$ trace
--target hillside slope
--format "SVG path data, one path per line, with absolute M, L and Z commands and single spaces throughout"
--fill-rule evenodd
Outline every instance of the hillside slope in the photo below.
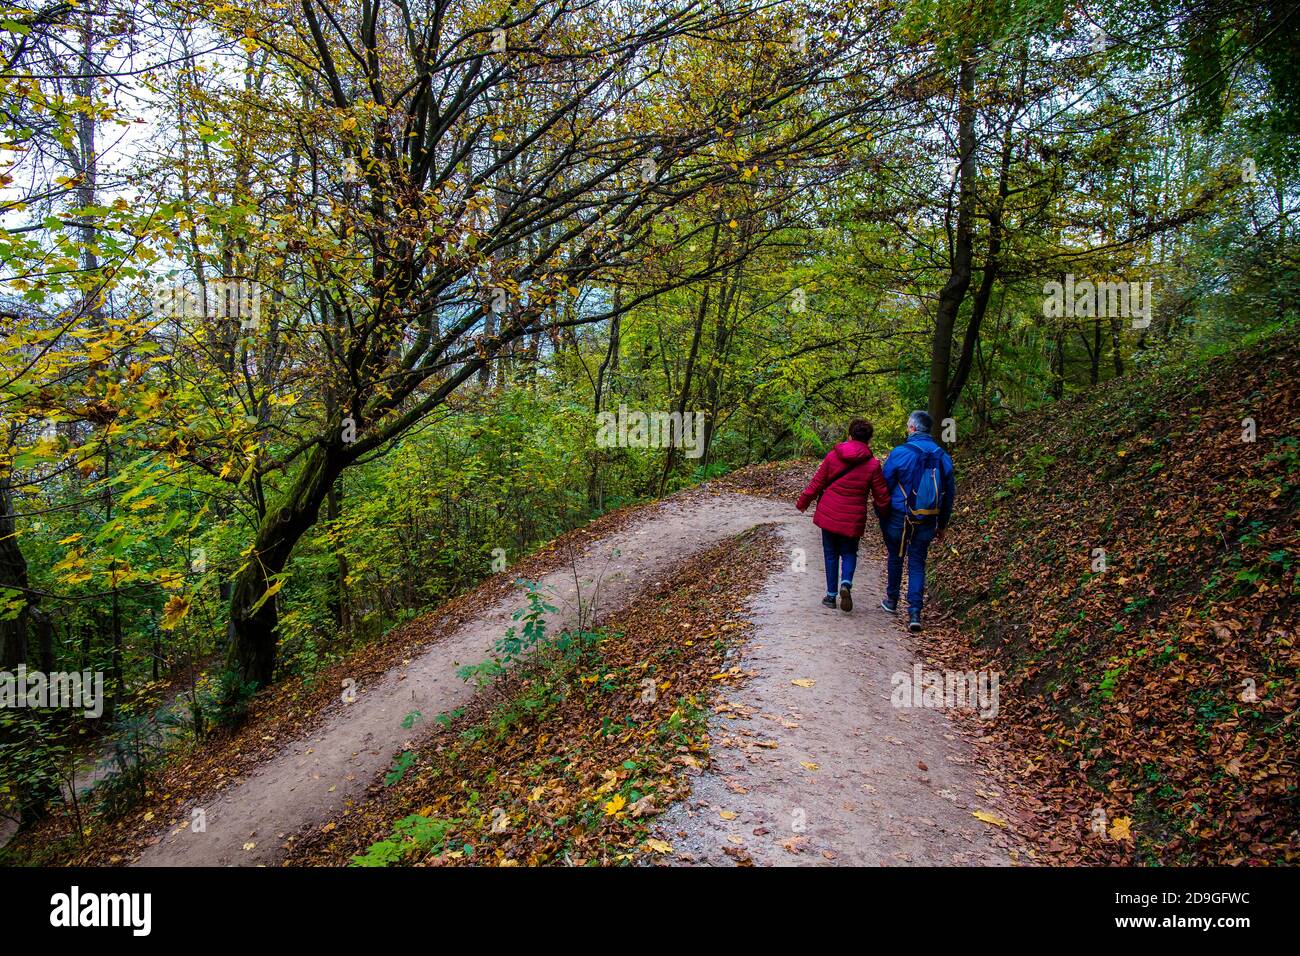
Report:
M 1297 772 L 1300 650 L 1296 646 L 1297 499 L 1300 494 L 1300 345 L 1294 336 L 1150 375 L 1118 379 L 1080 399 L 1043 410 L 957 453 L 959 500 L 953 530 L 932 571 L 936 599 L 959 622 L 959 631 L 941 628 L 929 638 L 931 653 L 955 665 L 988 667 L 1002 673 L 1002 714 L 993 732 L 1005 741 L 1026 804 L 1026 828 L 1043 831 L 1048 855 L 1066 862 L 1299 863 Z

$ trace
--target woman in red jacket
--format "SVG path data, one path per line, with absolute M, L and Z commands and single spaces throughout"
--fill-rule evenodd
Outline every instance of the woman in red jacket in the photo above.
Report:
M 873 425 L 866 420 L 856 419 L 849 425 L 849 439 L 836 445 L 824 459 L 810 483 L 799 497 L 796 506 L 802 513 L 816 497 L 818 501 L 814 516 L 814 524 L 822 529 L 827 585 L 827 591 L 822 603 L 834 609 L 838 590 L 839 606 L 846 612 L 852 609 L 851 585 L 856 566 L 859 541 L 865 528 L 869 496 L 878 517 L 888 513 L 890 494 L 883 477 L 881 464 L 874 456 L 868 443 L 873 435 Z

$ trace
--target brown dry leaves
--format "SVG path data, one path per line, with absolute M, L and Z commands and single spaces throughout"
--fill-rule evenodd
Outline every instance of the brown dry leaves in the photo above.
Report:
M 699 554 L 606 625 L 612 635 L 573 667 L 540 665 L 512 674 L 487 694 L 479 694 L 471 710 L 425 749 L 407 779 L 393 787 L 371 786 L 369 800 L 341 819 L 333 832 L 308 835 L 286 858 L 288 864 L 341 864 L 391 832 L 394 821 L 422 806 L 434 817 L 457 821 L 443 854 L 413 860 L 419 865 L 612 864 L 666 857 L 672 846 L 650 837 L 654 817 L 689 791 L 689 775 L 708 765 L 708 706 L 721 674 L 739 678 L 723 666 L 725 650 L 743 638 L 746 595 L 761 583 L 778 547 L 772 529 L 762 529 Z M 658 688 L 652 699 L 643 692 L 648 679 Z
M 1300 650 L 1296 645 L 1297 451 L 1300 348 L 1293 338 L 1153 379 L 1124 377 L 1092 391 L 1079 403 L 1051 408 L 958 454 L 958 499 L 953 531 L 931 573 L 938 599 L 962 621 L 961 631 L 945 626 L 926 633 L 925 646 L 932 657 L 958 669 L 987 667 L 1001 672 L 1001 715 L 981 728 L 1001 747 L 1001 769 L 1020 798 L 1016 827 L 1036 836 L 1048 859 L 1078 863 L 1300 863 L 1296 810 Z M 1242 419 L 1258 421 L 1257 441 L 1242 442 Z M 1106 550 L 1106 570 L 1094 572 L 1095 548 Z

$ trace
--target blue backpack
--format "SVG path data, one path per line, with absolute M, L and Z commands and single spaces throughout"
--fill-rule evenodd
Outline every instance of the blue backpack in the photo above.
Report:
M 907 517 L 916 523 L 939 516 L 943 502 L 942 450 L 925 451 L 915 451 L 912 465 L 907 474 L 904 487 Z

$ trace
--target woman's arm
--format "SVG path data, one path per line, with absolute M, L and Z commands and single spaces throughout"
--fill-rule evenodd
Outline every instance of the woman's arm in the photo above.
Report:
M 816 496 L 822 492 L 827 482 L 832 454 L 828 452 L 808 485 L 797 500 L 796 506 L 799 511 L 804 511 Z
M 869 476 L 870 488 L 876 513 L 889 508 L 891 498 L 890 491 L 883 475 L 883 469 L 878 462 L 871 468 Z

